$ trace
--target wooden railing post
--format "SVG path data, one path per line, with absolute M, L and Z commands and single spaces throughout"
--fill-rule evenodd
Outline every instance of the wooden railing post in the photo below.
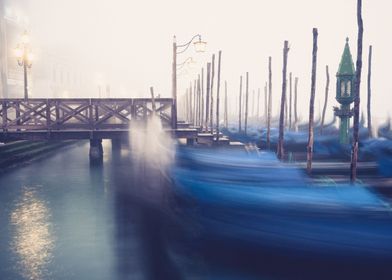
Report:
M 134 99 L 132 99 L 131 110 L 131 117 L 132 121 L 136 121 L 136 103 Z M 173 102 L 172 104 L 172 109 L 173 107 Z M 173 117 L 173 114 L 172 115 Z
M 98 128 L 96 127 L 95 123 L 98 122 L 99 118 L 99 113 L 98 104 L 96 104 L 100 101 L 96 100 L 95 99 L 94 111 L 95 115 L 94 117 L 93 128 L 94 130 Z
M 94 121 L 93 116 L 93 111 L 92 100 L 90 97 L 89 101 L 88 114 L 89 114 L 88 116 L 90 128 L 93 129 L 93 125 Z
M 60 105 L 58 100 L 56 100 L 55 105 L 55 113 L 56 117 L 55 115 L 56 119 L 55 120 L 56 124 L 56 128 L 59 129 L 58 127 L 59 123 L 60 115 Z
M 172 114 L 171 113 L 170 119 L 170 123 L 173 124 L 173 118 L 176 117 Z M 169 105 L 172 106 L 170 108 L 170 112 L 172 112 L 173 101 L 170 101 Z M 172 129 L 175 129 L 175 126 L 174 128 L 172 124 Z
M 16 114 L 17 121 L 16 123 L 18 127 L 21 123 L 20 118 L 20 101 L 16 101 L 15 106 Z M 17 130 L 18 131 L 20 131 L 19 127 Z
M 51 107 L 50 101 L 48 98 L 46 101 L 46 122 L 47 128 L 49 131 L 51 124 L 51 118 L 50 105 Z
M 4 99 L 2 102 L 2 117 L 3 127 L 3 131 L 7 131 L 7 118 L 8 120 L 7 115 L 7 110 L 8 105 L 6 101 Z

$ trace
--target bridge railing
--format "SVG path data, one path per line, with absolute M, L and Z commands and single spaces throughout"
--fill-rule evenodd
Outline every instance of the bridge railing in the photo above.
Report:
M 4 131 L 47 130 L 96 130 L 119 129 L 127 129 L 132 122 L 141 122 L 146 121 L 153 111 L 152 99 L 145 98 L 123 99 L 117 99 L 113 98 L 107 99 L 59 99 L 0 99 L 0 128 Z M 172 98 L 155 98 L 156 112 L 165 127 L 171 128 L 172 124 Z

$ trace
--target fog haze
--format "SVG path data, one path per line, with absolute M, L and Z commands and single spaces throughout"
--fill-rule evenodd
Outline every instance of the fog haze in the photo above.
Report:
M 182 94 L 190 82 L 212 54 L 222 50 L 222 80 L 228 80 L 229 95 L 233 101 L 237 99 L 240 75 L 248 71 L 250 75 L 250 90 L 262 88 L 267 78 L 268 55 L 273 57 L 273 111 L 277 113 L 277 106 L 281 91 L 283 41 L 287 39 L 290 44 L 288 71 L 299 77 L 299 111 L 303 118 L 307 116 L 310 91 L 312 28 L 319 28 L 319 44 L 316 101 L 316 114 L 324 99 L 325 75 L 325 65 L 330 65 L 331 87 L 328 109 L 328 118 L 332 118 L 332 106 L 338 104 L 335 100 L 335 76 L 346 38 L 350 37 L 350 45 L 355 63 L 357 30 L 356 19 L 356 1 L 343 0 L 317 1 L 307 0 L 291 1 L 279 0 L 209 1 L 205 0 L 191 1 L 171 0 L 167 1 L 83 0 L 30 0 L 28 12 L 32 37 L 35 44 L 72 55 L 73 59 L 87 66 L 90 72 L 101 73 L 111 86 L 113 96 L 149 96 L 148 86 L 153 86 L 161 96 L 171 97 L 171 84 L 172 38 L 175 33 L 178 43 L 186 42 L 197 32 L 208 42 L 207 53 L 196 55 L 192 49 L 178 57 L 179 63 L 191 55 L 198 62 L 194 71 L 179 75 L 178 93 Z M 392 20 L 389 14 L 392 9 L 392 2 L 385 0 L 363 2 L 363 15 L 365 28 L 363 61 L 362 106 L 366 106 L 367 53 L 369 44 L 373 44 L 373 116 L 385 118 L 390 111 L 389 95 L 392 91 L 388 75 L 392 59 L 392 42 L 386 31 L 392 24 Z

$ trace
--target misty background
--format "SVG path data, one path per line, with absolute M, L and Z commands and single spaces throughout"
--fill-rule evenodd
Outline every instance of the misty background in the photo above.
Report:
M 198 64 L 178 76 L 178 95 L 183 94 L 190 81 L 195 78 L 212 54 L 222 50 L 222 81 L 227 80 L 231 107 L 237 102 L 239 89 L 239 76 L 249 72 L 251 93 L 261 87 L 263 103 L 263 87 L 268 78 L 268 55 L 273 57 L 273 114 L 277 113 L 281 93 L 283 40 L 289 40 L 288 72 L 293 72 L 293 77 L 299 77 L 298 98 L 299 114 L 303 120 L 307 118 L 310 93 L 312 28 L 317 27 L 319 31 L 316 99 L 315 108 L 317 115 L 323 105 L 326 78 L 325 65 L 329 64 L 331 79 L 327 118 L 332 120 L 333 112 L 332 107 L 338 105 L 335 100 L 336 80 L 335 76 L 345 43 L 345 38 L 349 37 L 354 63 L 356 59 L 357 24 L 356 19 L 356 0 L 331 0 L 327 1 L 301 0 L 296 1 L 282 0 L 269 1 L 265 0 L 226 1 L 220 0 L 211 1 L 205 0 L 194 1 L 174 0 L 163 1 L 155 0 L 138 1 L 120 0 L 27 0 L 26 10 L 32 46 L 37 51 L 32 71 L 45 61 L 45 53 L 39 50 L 45 49 L 56 55 L 69 58 L 76 68 L 81 67 L 91 74 L 91 90 L 85 94 L 66 92 L 67 97 L 94 97 L 96 77 L 110 84 L 111 97 L 149 97 L 149 86 L 154 86 L 155 92 L 163 97 L 171 97 L 172 37 L 176 35 L 178 44 L 185 43 L 198 32 L 208 44 L 206 53 L 196 54 L 192 48 L 178 56 L 178 64 L 192 56 Z M 392 3 L 387 0 L 363 2 L 364 38 L 361 104 L 364 109 L 367 101 L 367 61 L 369 44 L 373 45 L 372 93 L 374 118 L 386 118 L 390 112 L 390 97 L 392 87 L 389 81 L 389 72 L 392 61 L 392 39 L 384 31 L 392 26 Z M 33 91 L 33 98 L 51 94 Z

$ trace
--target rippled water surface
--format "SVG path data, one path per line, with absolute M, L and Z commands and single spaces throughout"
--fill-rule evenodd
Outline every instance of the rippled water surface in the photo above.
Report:
M 272 153 L 178 148 L 174 154 L 171 141 L 149 136 L 146 142 L 141 135 L 134 134 L 130 147 L 112 149 L 110 142 L 104 142 L 104 159 L 102 165 L 90 165 L 88 157 L 89 144 L 85 142 L 66 148 L 41 160 L 8 170 L 0 175 L 0 279 L 193 279 L 373 279 L 389 279 L 392 256 L 392 222 L 391 207 L 383 198 L 367 188 L 332 185 L 311 186 L 302 171 L 294 167 L 281 164 Z
M 148 213 L 157 205 L 159 198 L 152 200 L 140 199 L 148 190 L 139 191 L 144 183 L 147 188 L 152 186 L 161 187 L 165 181 L 160 174 L 154 174 L 153 179 L 148 181 L 142 179 L 149 171 L 148 167 L 132 164 L 129 149 L 118 150 L 112 154 L 109 142 L 104 142 L 105 153 L 104 164 L 100 166 L 90 166 L 88 156 L 88 142 L 62 150 L 48 158 L 7 171 L 0 176 L 0 279 L 145 279 L 146 273 L 151 270 L 146 267 L 146 239 L 143 235 L 155 215 Z M 138 176 L 133 175 L 137 172 Z

